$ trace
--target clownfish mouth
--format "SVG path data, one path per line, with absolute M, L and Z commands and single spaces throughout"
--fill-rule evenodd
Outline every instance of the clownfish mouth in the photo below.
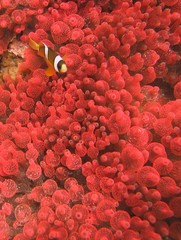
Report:
M 60 72 L 64 73 L 67 72 L 67 67 L 65 63 L 63 64 L 62 65 Z

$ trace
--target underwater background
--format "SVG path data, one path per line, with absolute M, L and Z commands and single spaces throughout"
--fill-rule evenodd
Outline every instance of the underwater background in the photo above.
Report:
M 0 206 L 0 240 L 7 240 L 123 240 L 181 240 L 181 84 L 180 65 L 181 15 L 181 0 L 105 0 L 89 1 L 81 0 L 73 1 L 51 0 L 0 0 Z M 46 74 L 47 65 L 56 68 L 55 59 L 45 59 L 50 50 L 62 57 L 66 64 L 67 72 L 57 72 L 50 76 Z M 31 38 L 39 46 L 45 45 L 44 57 L 40 55 L 28 45 Z

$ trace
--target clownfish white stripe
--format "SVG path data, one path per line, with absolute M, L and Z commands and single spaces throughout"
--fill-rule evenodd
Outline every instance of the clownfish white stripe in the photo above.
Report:
M 59 72 L 58 65 L 58 63 L 63 59 L 58 55 L 57 55 L 54 60 L 54 67 L 57 72 Z
M 45 57 L 48 61 L 48 54 L 49 50 L 46 44 L 43 43 L 43 44 L 45 48 Z

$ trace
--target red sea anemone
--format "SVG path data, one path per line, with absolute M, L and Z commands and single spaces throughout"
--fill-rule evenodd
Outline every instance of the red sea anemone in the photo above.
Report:
M 181 151 L 181 85 L 179 69 L 180 19 L 180 0 L 143 1 L 119 0 L 79 1 L 43 0 L 0 0 L 0 53 L 1 57 L 0 114 L 0 240 L 31 240 L 67 239 L 74 240 L 142 240 L 181 239 L 180 213 Z M 43 43 L 62 56 L 69 70 L 63 74 L 58 73 L 50 77 L 46 76 L 45 70 L 46 64 L 41 56 L 27 46 L 28 38 L 31 38 L 39 44 Z M 20 57 L 22 61 L 18 67 L 18 71 L 13 80 L 9 68 Z M 14 39 L 25 46 L 25 50 L 18 47 L 13 48 Z

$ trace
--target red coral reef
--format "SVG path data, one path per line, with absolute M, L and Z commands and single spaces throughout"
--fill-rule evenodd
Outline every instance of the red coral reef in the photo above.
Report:
M 102 239 L 111 240 L 151 240 L 172 239 L 181 240 L 180 208 L 181 204 L 181 160 L 181 85 L 179 72 L 180 17 L 181 0 L 146 0 L 142 1 L 120 0 L 103 1 L 21 0 L 0 0 L 0 55 L 7 50 L 8 44 L 13 36 L 26 44 L 29 36 L 37 42 L 44 41 L 47 45 L 64 56 L 69 71 L 62 75 L 57 74 L 50 78 L 45 75 L 44 69 L 47 65 L 30 47 L 25 50 L 24 62 L 20 64 L 16 83 L 12 83 L 11 78 L 5 75 L 0 89 L 0 239 L 28 240 L 32 239 L 41 240 L 55 239 L 84 240 Z

